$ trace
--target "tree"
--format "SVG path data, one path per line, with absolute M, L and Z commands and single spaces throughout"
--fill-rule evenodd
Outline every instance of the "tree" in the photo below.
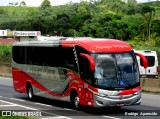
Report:
M 21 1 L 20 4 L 20 6 L 26 6 L 26 5 L 25 1 Z
M 41 9 L 43 10 L 47 8 L 50 8 L 51 6 L 51 4 L 49 0 L 44 0 L 40 6 Z
M 133 6 L 137 5 L 137 1 L 135 0 L 128 0 L 128 4 L 129 6 Z
M 65 14 L 58 14 L 56 19 L 55 20 L 56 23 L 54 24 L 54 28 L 57 32 L 59 36 L 59 34 L 64 34 L 62 35 L 67 36 L 67 32 L 66 31 L 70 30 L 68 29 L 72 27 L 70 26 L 69 21 L 69 16 Z
M 7 12 L 5 9 L 1 8 L 0 9 L 0 15 L 6 14 Z
M 145 5 L 141 7 L 141 13 L 142 15 L 145 19 L 147 23 L 147 36 L 148 38 L 146 39 L 150 40 L 151 31 L 151 27 L 153 19 L 155 15 L 155 8 L 151 6 L 149 6 Z
M 13 5 L 17 6 L 19 3 L 17 2 Z
M 15 3 L 11 2 L 10 1 L 9 6 L 13 6 L 14 4 Z

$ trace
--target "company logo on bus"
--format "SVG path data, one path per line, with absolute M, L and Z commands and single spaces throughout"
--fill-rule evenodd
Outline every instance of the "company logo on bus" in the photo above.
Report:
M 120 85 L 123 86 L 124 86 L 124 81 L 120 81 Z
M 119 99 L 123 99 L 123 96 L 120 96 Z

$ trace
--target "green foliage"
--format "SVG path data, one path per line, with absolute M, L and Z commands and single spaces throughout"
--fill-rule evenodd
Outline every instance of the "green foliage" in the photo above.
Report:
M 0 45 L 0 62 L 6 63 L 10 63 L 11 61 L 12 49 L 12 45 Z
M 24 31 L 41 31 L 42 35 L 48 34 L 53 35 L 55 31 L 59 35 L 67 36 L 67 37 L 71 36 L 94 37 L 109 38 L 113 38 L 123 40 L 128 42 L 132 44 L 135 49 L 152 50 L 156 50 L 160 57 L 160 16 L 160 1 L 157 1 L 140 4 L 137 3 L 136 0 L 129 0 L 127 4 L 121 0 L 91 0 L 90 2 L 82 1 L 79 3 L 74 3 L 70 2 L 66 5 L 52 6 L 51 5 L 49 0 L 44 0 L 39 7 L 26 7 L 24 1 L 23 1 L 18 5 L 15 6 L 15 3 L 9 3 L 10 6 L 0 6 L 0 29 L 6 29 Z M 11 55 L 11 46 L 6 46 L 0 45 L 0 59 L 6 59 L 2 62 L 9 62 Z
M 132 47 L 136 50 L 153 50 L 157 52 L 159 65 L 160 65 L 160 46 L 159 48 L 160 44 L 160 37 L 156 37 L 156 34 L 152 34 L 154 35 L 151 35 L 151 37 L 150 41 L 142 41 L 141 38 L 137 37 L 136 36 L 133 40 L 127 41 L 131 46 L 132 44 Z
M 144 4 L 137 4 L 135 0 L 129 0 L 128 4 L 120 0 L 102 0 L 86 2 L 87 1 L 82 1 L 79 3 L 74 3 L 70 2 L 65 5 L 55 6 L 51 6 L 50 1 L 48 0 L 44 0 L 39 7 L 24 7 L 25 3 L 22 1 L 20 6 L 10 6 L 6 7 L 0 6 L 0 29 L 22 30 L 26 31 L 30 30 L 37 31 L 41 31 L 42 34 L 53 34 L 56 30 L 57 35 L 70 36 L 80 36 L 99 37 L 114 38 L 124 40 L 138 39 L 144 41 L 151 38 L 152 34 L 156 33 L 156 37 L 160 37 L 160 22 L 159 18 L 160 14 L 160 7 L 156 5 L 151 4 L 142 5 Z
M 150 40 L 151 34 L 151 26 L 153 22 L 152 22 L 155 15 L 155 8 L 151 6 L 146 5 L 142 5 L 141 9 L 141 13 L 144 18 L 146 22 L 147 34 L 147 40 Z
M 26 5 L 25 1 L 21 1 L 19 6 L 26 6 Z
M 51 4 L 49 0 L 44 0 L 41 5 L 40 8 L 43 10 L 48 8 L 51 7 Z

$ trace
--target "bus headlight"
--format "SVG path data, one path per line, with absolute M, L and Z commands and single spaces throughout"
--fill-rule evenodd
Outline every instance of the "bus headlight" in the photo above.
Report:
M 98 96 L 103 97 L 107 97 L 109 95 L 105 94 L 104 94 L 97 92 L 91 90 L 92 93 Z
M 137 95 L 141 93 L 141 90 L 138 91 L 133 94 Z
M 101 97 L 107 97 L 108 95 L 100 93 L 95 94 Z

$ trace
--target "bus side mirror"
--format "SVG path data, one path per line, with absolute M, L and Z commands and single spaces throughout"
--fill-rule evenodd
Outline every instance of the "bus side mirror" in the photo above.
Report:
M 81 53 L 80 52 L 80 56 L 81 56 L 85 58 L 89 61 L 90 69 L 90 70 L 94 71 L 95 69 L 95 63 L 93 57 L 87 54 Z
M 148 61 L 145 56 L 139 53 L 135 53 L 137 52 L 134 53 L 142 59 L 143 67 L 146 69 L 148 66 Z

